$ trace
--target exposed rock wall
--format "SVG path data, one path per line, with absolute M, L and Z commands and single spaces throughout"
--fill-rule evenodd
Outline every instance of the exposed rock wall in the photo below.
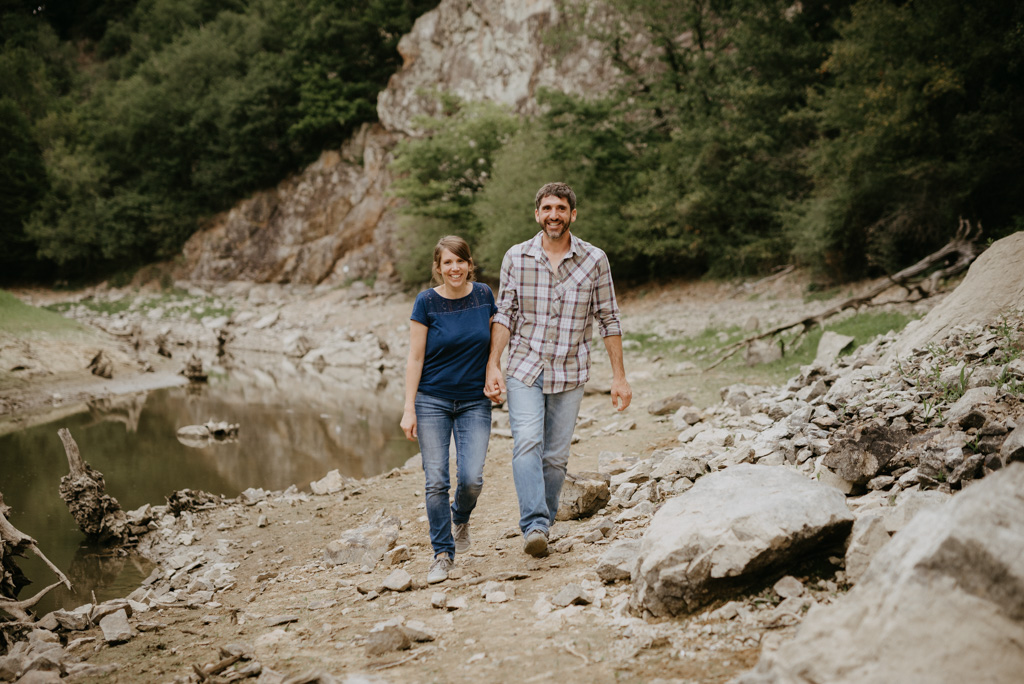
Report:
M 601 44 L 575 33 L 568 40 L 574 43 L 564 52 L 544 35 L 560 21 L 554 0 L 443 0 L 437 8 L 419 19 L 411 32 L 399 42 L 399 51 L 404 61 L 402 69 L 391 77 L 388 86 L 378 97 L 378 116 L 386 129 L 416 135 L 415 116 L 438 114 L 436 91 L 444 91 L 468 100 L 490 100 L 524 113 L 536 112 L 536 96 L 539 89 L 548 88 L 581 95 L 601 93 L 614 81 L 616 73 Z
M 390 259 L 386 258 L 393 217 L 388 217 L 395 200 L 385 195 L 392 178 L 387 168 L 397 137 L 376 124 L 363 127 L 340 151 L 325 151 L 313 165 L 273 189 L 259 192 L 217 219 L 212 227 L 194 234 L 184 246 L 187 275 L 191 280 L 210 281 L 246 280 L 256 282 L 333 283 L 375 274 L 390 275 Z
M 442 0 L 438 7 L 420 17 L 398 46 L 405 63 L 378 97 L 379 124 L 365 126 L 338 151 L 325 151 L 317 162 L 275 188 L 259 192 L 216 219 L 211 227 L 196 233 L 184 247 L 184 275 L 191 280 L 333 284 L 370 277 L 386 282 L 393 274 L 393 242 L 397 200 L 387 194 L 392 180 L 388 167 L 397 142 L 415 133 L 414 121 L 418 116 L 437 114 L 435 93 L 448 92 L 468 100 L 491 100 L 525 114 L 537 111 L 536 94 L 542 86 L 578 94 L 600 94 L 614 81 L 615 71 L 599 44 L 573 33 L 562 47 L 546 39 L 548 30 L 562 20 L 553 0 Z

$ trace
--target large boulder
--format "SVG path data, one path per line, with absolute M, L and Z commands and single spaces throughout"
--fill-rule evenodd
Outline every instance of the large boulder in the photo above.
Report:
M 635 611 L 647 610 L 655 616 L 678 615 L 692 612 L 719 598 L 724 598 L 775 577 L 781 569 L 815 554 L 833 550 L 842 544 L 855 520 L 839 491 L 809 479 L 787 467 L 740 464 L 700 478 L 690 490 L 668 501 L 656 514 L 642 540 L 639 557 L 632 579 L 635 588 L 630 602 Z
M 1024 465 L 1015 464 L 973 485 L 943 506 L 923 511 L 876 554 L 859 584 L 837 603 L 812 609 L 795 637 L 773 653 L 764 655 L 754 670 L 734 680 L 734 684 L 770 684 L 786 682 L 831 682 L 858 683 L 927 681 L 934 683 L 985 682 L 991 684 L 1020 682 L 1024 667 L 1024 526 Z
M 886 355 L 886 359 L 908 356 L 915 348 L 924 348 L 929 342 L 941 340 L 956 327 L 977 323 L 986 324 L 997 319 L 1000 314 L 1008 310 L 1024 308 L 1024 281 L 1021 266 L 1024 261 L 1024 231 L 1018 231 L 994 243 L 973 263 L 961 284 L 919 322 L 909 325 Z

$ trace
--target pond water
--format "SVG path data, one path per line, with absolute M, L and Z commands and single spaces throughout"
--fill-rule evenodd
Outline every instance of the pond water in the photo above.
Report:
M 126 556 L 89 546 L 59 495 L 59 481 L 69 470 L 58 428 L 68 427 L 85 461 L 105 475 L 106 490 L 127 511 L 148 503 L 159 506 L 174 491 L 187 488 L 233 497 L 249 487 L 280 490 L 294 484 L 302 490 L 334 468 L 351 477 L 368 477 L 401 465 L 419 450 L 415 443 L 407 441 L 399 428 L 402 406 L 401 380 L 389 379 L 377 371 L 326 368 L 322 373 L 297 368 L 278 357 L 263 359 L 254 356 L 213 365 L 209 383 L 96 400 L 81 413 L 0 437 L 0 487 L 13 525 L 36 540 L 44 554 L 68 576 L 75 588 L 72 593 L 58 586 L 35 607 L 39 616 L 57 607 L 69 607 L 127 595 L 152 569 L 147 560 L 133 554 Z M 185 425 L 202 424 L 210 420 L 240 424 L 239 440 L 196 448 L 179 442 L 175 431 Z M 33 554 L 16 562 L 33 583 L 22 589 L 19 598 L 27 598 L 56 580 L 52 572 Z

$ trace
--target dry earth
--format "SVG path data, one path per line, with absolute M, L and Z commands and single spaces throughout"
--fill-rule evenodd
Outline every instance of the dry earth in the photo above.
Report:
M 762 646 L 770 648 L 791 633 L 799 616 L 781 621 L 773 617 L 770 591 L 746 600 L 751 617 L 730 621 L 710 611 L 683 620 L 642 620 L 624 611 L 630 584 L 602 585 L 595 571 L 596 560 L 611 539 L 642 536 L 646 522 L 617 521 L 611 537 L 594 542 L 578 540 L 603 520 L 614 520 L 617 513 L 555 525 L 555 537 L 578 539 L 571 548 L 538 561 L 524 554 L 516 531 L 517 507 L 511 472 L 511 440 L 494 435 L 488 454 L 484 490 L 472 521 L 472 551 L 459 556 L 454 578 L 429 588 L 424 581 L 430 558 L 421 469 L 405 468 L 365 481 L 356 491 L 322 496 L 299 492 L 251 505 L 233 503 L 184 515 L 176 521 L 174 531 L 194 532 L 188 553 L 215 555 L 239 566 L 230 573 L 238 581 L 205 605 L 171 605 L 134 616 L 148 628 L 126 643 L 107 647 L 98 628 L 70 635 L 75 654 L 92 665 L 115 665 L 113 672 L 76 678 L 85 682 L 160 682 L 197 680 L 192 666 L 219 661 L 218 648 L 243 643 L 263 666 L 261 681 L 325 681 L 444 682 L 722 682 L 755 664 Z M 719 283 L 685 283 L 620 293 L 624 328 L 682 338 L 712 326 L 742 325 L 755 315 L 764 327 L 823 309 L 829 302 L 804 303 L 805 280 L 793 275 L 745 288 Z M 683 391 L 704 404 L 717 400 L 717 388 L 697 371 L 677 374 L 626 346 L 627 371 L 634 389 L 633 407 L 618 415 L 600 389 L 610 378 L 606 356 L 598 353 L 593 383 L 580 413 L 595 420 L 577 431 L 569 471 L 596 471 L 602 450 L 641 458 L 676 441 L 671 422 L 646 411 L 649 402 Z M 414 589 L 368 598 L 356 586 L 379 585 L 394 568 L 380 563 L 372 572 L 324 563 L 324 547 L 344 531 L 366 523 L 382 512 L 403 521 L 398 543 L 409 546 L 412 558 L 400 565 L 414 577 Z M 31 423 L 58 393 L 65 412 L 89 396 L 132 390 L 175 378 L 167 365 L 157 372 L 114 381 L 96 381 L 80 374 L 43 377 L 6 393 L 8 423 Z M 324 326 L 338 321 L 395 334 L 406 322 L 412 299 L 402 294 L 331 305 L 326 312 L 323 298 L 298 297 L 282 304 L 283 317 L 320 315 Z M 422 622 L 434 640 L 372 657 L 364 646 L 374 625 L 393 619 Z M 550 599 L 571 583 L 581 584 L 596 599 L 592 605 L 557 608 Z M 503 585 L 511 599 L 497 604 L 483 600 L 485 580 L 509 578 Z M 820 601 L 828 602 L 838 587 L 826 579 L 801 576 Z M 448 602 L 464 597 L 466 606 L 452 611 L 431 606 L 435 592 L 445 593 Z M 46 302 L 47 294 L 20 292 L 19 296 L 35 305 Z M 399 362 L 405 350 L 391 347 Z

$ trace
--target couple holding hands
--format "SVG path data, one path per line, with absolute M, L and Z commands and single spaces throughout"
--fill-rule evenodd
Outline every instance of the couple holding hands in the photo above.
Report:
M 589 372 L 593 321 L 606 346 L 613 374 L 610 398 L 620 412 L 630 405 L 632 393 L 625 376 L 619 315 L 606 253 L 571 234 L 571 225 L 576 219 L 576 196 L 565 183 L 548 183 L 535 194 L 535 218 L 542 229 L 533 238 L 510 248 L 503 258 L 497 303 L 489 287 L 473 281 L 474 267 L 468 243 L 456 236 L 443 237 L 434 249 L 432 273 L 439 286 L 421 292 L 413 304 L 402 429 L 410 440 L 419 440 L 426 483 L 426 508 L 434 557 L 427 576 L 428 583 L 444 582 L 454 564 L 454 555 L 470 549 L 469 519 L 483 487 L 483 469 L 491 428 L 491 409 L 506 393 L 513 441 L 513 476 L 518 499 L 525 552 L 538 558 L 547 554 L 549 528 L 554 522 L 568 461 L 571 440 Z M 449 447 L 454 435 L 458 480 L 453 501 L 449 502 Z M 500 363 L 505 346 L 510 346 L 506 378 Z

